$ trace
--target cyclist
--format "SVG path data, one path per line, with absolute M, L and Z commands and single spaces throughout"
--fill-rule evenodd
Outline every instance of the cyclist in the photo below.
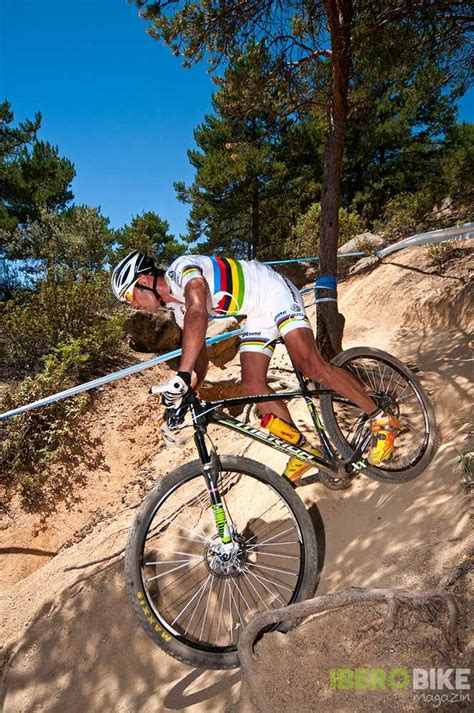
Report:
M 248 395 L 273 393 L 267 382 L 267 373 L 273 349 L 268 343 L 280 335 L 284 338 L 287 350 L 296 367 L 309 379 L 322 383 L 358 405 L 369 417 L 373 436 L 368 458 L 370 464 L 377 465 L 391 457 L 396 434 L 400 427 L 398 419 L 378 408 L 363 386 L 350 372 L 330 364 L 320 355 L 299 291 L 290 281 L 262 263 L 218 257 L 188 255 L 177 258 L 166 270 L 158 267 L 150 257 L 136 250 L 122 260 L 113 270 L 111 282 L 115 296 L 135 309 L 155 313 L 161 306 L 170 309 L 182 331 L 182 353 L 178 372 L 164 384 L 163 403 L 167 406 L 178 405 L 189 388 L 197 389 L 204 379 L 208 366 L 205 338 L 209 315 L 247 315 L 245 330 L 241 337 L 240 352 L 243 391 Z M 259 403 L 259 410 L 262 416 L 270 414 L 295 427 L 287 407 L 282 401 Z M 292 457 L 285 468 L 285 475 L 295 482 L 312 466 Z M 298 445 L 307 445 L 302 434 Z

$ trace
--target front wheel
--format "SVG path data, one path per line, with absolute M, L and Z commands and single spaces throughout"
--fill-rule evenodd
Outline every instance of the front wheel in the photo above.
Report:
M 131 530 L 125 555 L 125 573 L 128 588 L 137 617 L 148 635 L 170 655 L 192 666 L 218 669 L 233 668 L 239 665 L 237 646 L 240 631 L 255 614 L 269 608 L 277 608 L 313 596 L 317 583 L 317 543 L 313 524 L 303 504 L 286 480 L 261 464 L 243 457 L 223 456 L 217 485 L 225 510 L 227 523 L 232 537 L 232 549 L 224 547 L 218 535 L 206 483 L 198 460 L 178 468 L 163 479 L 147 496 Z
M 349 370 L 363 384 L 377 405 L 401 420 L 401 429 L 397 436 L 392 457 L 378 466 L 366 465 L 362 471 L 373 479 L 384 482 L 399 483 L 410 481 L 419 475 L 431 461 L 436 450 L 436 424 L 433 407 L 419 380 L 412 371 L 396 358 L 380 350 L 367 347 L 358 347 L 341 352 L 332 360 L 332 364 Z M 353 455 L 355 443 L 361 435 L 360 430 L 364 413 L 354 404 L 343 401 L 333 392 L 321 395 L 321 413 L 330 437 L 342 456 L 347 459 Z

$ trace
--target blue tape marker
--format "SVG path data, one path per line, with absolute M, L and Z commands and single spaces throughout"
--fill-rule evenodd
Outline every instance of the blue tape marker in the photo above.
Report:
M 321 276 L 317 278 L 315 285 L 315 289 L 324 289 L 337 290 L 337 278 L 333 276 Z

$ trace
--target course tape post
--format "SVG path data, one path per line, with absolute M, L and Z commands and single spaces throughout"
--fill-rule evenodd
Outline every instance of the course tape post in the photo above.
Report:
M 181 355 L 181 348 L 143 362 L 140 362 L 124 369 L 85 383 L 25 405 L 0 414 L 0 422 L 12 417 L 50 404 L 56 401 L 73 396 L 138 372 L 177 357 Z M 474 223 L 471 222 L 463 225 L 415 235 L 409 237 L 385 248 L 375 251 L 374 254 L 380 258 L 399 250 L 417 245 L 429 243 L 436 243 L 474 238 Z M 206 339 L 206 345 L 210 345 L 241 334 L 245 330 L 239 329 Z M 268 261 L 263 264 L 274 265 L 314 261 L 318 261 L 319 257 L 286 260 Z M 363 256 L 367 253 L 359 252 L 338 254 L 337 258 L 356 257 Z M 317 289 L 324 289 L 324 285 L 317 286 L 301 290 L 302 295 Z M 316 301 L 321 301 L 329 298 L 317 298 Z

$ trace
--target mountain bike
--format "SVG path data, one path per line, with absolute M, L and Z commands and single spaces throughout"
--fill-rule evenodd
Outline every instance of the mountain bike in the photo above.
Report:
M 345 488 L 359 472 L 384 483 L 404 483 L 418 476 L 431 461 L 437 444 L 434 413 L 428 397 L 415 374 L 393 356 L 376 349 L 360 347 L 341 352 L 331 363 L 349 369 L 365 386 L 378 406 L 400 419 L 402 425 L 392 459 L 376 467 L 368 464 L 365 457 L 371 436 L 367 417 L 355 404 L 324 387 L 304 378 L 295 367 L 298 389 L 268 395 L 233 398 L 204 402 L 193 392 L 187 394 L 178 409 L 166 409 L 165 418 L 170 427 L 180 429 L 187 414 L 191 421 L 198 458 L 167 474 L 146 497 L 131 529 L 126 550 L 125 571 L 128 588 L 139 622 L 151 638 L 170 655 L 194 667 L 225 669 L 239 666 L 237 646 L 239 632 L 257 612 L 293 603 L 313 596 L 317 586 L 318 554 L 322 547 L 310 517 L 294 487 L 285 478 L 263 464 L 245 457 L 218 454 L 207 432 L 209 424 L 219 425 L 314 465 L 318 474 L 301 479 L 299 486 L 318 479 L 330 488 Z M 304 398 L 320 445 L 320 455 L 316 455 L 226 413 L 221 409 L 271 400 L 287 400 Z M 314 402 L 319 397 L 321 418 Z M 289 624 L 274 627 L 287 632 Z

